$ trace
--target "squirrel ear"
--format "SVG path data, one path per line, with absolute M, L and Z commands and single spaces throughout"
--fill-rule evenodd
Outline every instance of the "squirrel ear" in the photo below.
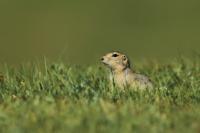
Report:
M 123 61 L 127 60 L 127 58 L 124 54 L 123 57 Z
M 128 67 L 130 67 L 130 63 L 128 58 L 124 55 L 123 56 L 123 63 Z

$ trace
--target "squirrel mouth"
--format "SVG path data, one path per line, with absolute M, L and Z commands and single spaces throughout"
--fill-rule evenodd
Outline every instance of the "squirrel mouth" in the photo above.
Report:
M 109 67 L 110 66 L 106 59 L 103 57 L 102 56 L 101 61 L 104 65 Z
M 102 63 L 106 65 L 108 64 L 106 63 L 104 57 L 102 57 L 101 60 Z
M 103 65 L 104 65 L 110 68 L 111 66 L 109 64 L 104 61 L 102 61 Z
M 108 66 L 110 65 L 104 61 L 101 61 L 103 65 Z
M 102 62 L 104 65 L 108 65 L 106 62 L 102 61 Z

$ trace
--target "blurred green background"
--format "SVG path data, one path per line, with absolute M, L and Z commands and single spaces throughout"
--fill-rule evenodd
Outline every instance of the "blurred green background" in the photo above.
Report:
M 181 54 L 190 56 L 194 51 L 198 51 L 200 47 L 200 0 L 122 0 L 101 0 L 97 1 L 79 0 L 33 0 L 0 0 L 0 63 L 20 63 L 25 61 L 29 61 L 46 57 L 51 60 L 55 60 L 61 58 L 66 62 L 75 63 L 92 63 L 97 62 L 100 56 L 108 51 L 117 50 L 122 51 L 136 60 L 145 58 L 149 59 L 149 58 L 165 60 Z

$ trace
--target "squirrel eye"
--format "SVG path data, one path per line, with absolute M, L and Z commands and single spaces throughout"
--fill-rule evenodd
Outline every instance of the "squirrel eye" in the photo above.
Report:
M 117 54 L 113 54 L 112 57 L 116 57 L 120 55 Z

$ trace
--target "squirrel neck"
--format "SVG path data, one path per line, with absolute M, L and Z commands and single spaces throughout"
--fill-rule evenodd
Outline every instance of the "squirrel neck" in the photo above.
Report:
M 117 69 L 113 69 L 112 72 L 114 75 L 122 74 L 123 73 L 127 73 L 131 71 L 132 72 L 133 72 L 130 67 L 123 67 L 125 68 Z

